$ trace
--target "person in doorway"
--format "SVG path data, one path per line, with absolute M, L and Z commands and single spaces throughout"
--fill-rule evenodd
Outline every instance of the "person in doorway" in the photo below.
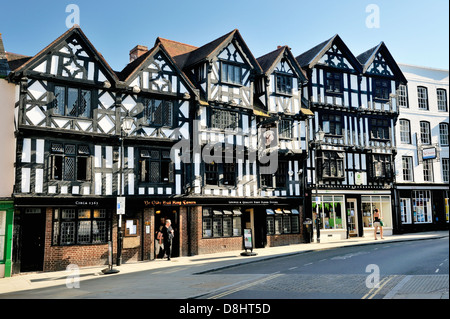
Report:
M 158 259 L 162 259 L 164 255 L 163 232 L 164 226 L 162 223 L 156 232 L 155 237 L 155 258 Z
M 373 222 L 374 230 L 374 236 L 376 241 L 377 239 L 377 233 L 379 227 L 380 229 L 380 235 L 381 239 L 385 239 L 383 237 L 383 227 L 381 226 L 381 222 L 379 210 L 378 208 L 375 208 L 373 216 L 374 218 L 374 224 Z
M 168 260 L 171 260 L 171 255 L 172 241 L 174 237 L 174 231 L 171 225 L 171 220 L 167 219 L 164 227 L 162 233 L 163 231 L 163 238 L 165 254 Z

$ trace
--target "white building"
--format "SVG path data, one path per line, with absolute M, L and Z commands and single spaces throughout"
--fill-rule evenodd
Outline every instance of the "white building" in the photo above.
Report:
M 448 111 L 449 71 L 408 65 L 398 64 L 408 81 L 407 86 L 400 86 L 399 100 L 400 112 L 396 128 L 397 150 L 396 162 L 397 208 L 399 227 L 401 231 L 415 231 L 448 227 L 449 217 L 448 194 L 449 172 L 449 139 L 448 135 L 449 115 Z

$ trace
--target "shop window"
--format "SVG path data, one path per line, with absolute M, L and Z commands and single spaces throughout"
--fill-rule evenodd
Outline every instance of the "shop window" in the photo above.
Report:
M 266 226 L 267 235 L 295 234 L 297 234 L 300 232 L 299 223 L 299 214 L 297 210 L 288 210 L 276 209 L 278 210 L 267 209 Z
M 312 202 L 313 210 L 312 210 L 314 214 L 319 214 L 320 224 L 321 229 L 343 229 L 345 220 L 343 213 L 345 208 L 344 204 L 344 200 L 343 196 L 320 196 L 320 202 L 318 206 L 316 202 Z M 315 223 L 316 223 L 316 218 L 313 218 Z
M 104 244 L 108 242 L 108 227 L 111 227 L 111 214 L 109 210 L 103 209 L 87 209 L 65 208 L 64 209 L 56 208 L 53 212 L 53 229 L 52 244 L 57 246 L 72 245 L 97 244 Z
M 380 216 L 383 221 L 385 227 L 392 227 L 391 196 L 362 196 L 361 198 L 363 217 L 363 226 L 368 228 L 373 226 L 373 220 L 374 222 L 373 213 L 376 207 L 380 212 Z
M 50 170 L 50 179 L 62 181 L 87 181 L 91 180 L 91 160 L 89 147 L 85 145 L 66 144 L 58 143 L 51 143 Z
M 431 191 L 413 191 L 413 219 L 414 223 L 432 223 L 432 212 L 431 195 Z
M 148 150 L 141 150 L 139 164 L 140 168 L 139 177 L 139 181 L 143 183 L 161 184 L 164 183 L 174 183 L 174 168 L 170 158 L 170 150 L 164 150 L 150 149 Z
M 202 234 L 203 238 L 233 237 L 241 236 L 242 232 L 241 223 L 241 211 L 238 209 L 228 210 L 230 209 L 203 208 L 202 215 Z
M 401 198 L 400 201 L 400 206 L 401 218 L 402 224 L 411 224 L 411 199 L 409 198 Z

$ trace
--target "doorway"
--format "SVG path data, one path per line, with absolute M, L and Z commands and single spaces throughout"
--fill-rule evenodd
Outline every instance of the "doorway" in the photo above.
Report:
M 171 257 L 180 257 L 180 237 L 179 214 L 179 209 L 175 207 L 161 207 L 155 209 L 155 231 L 163 228 L 167 219 L 171 219 L 171 225 L 174 231 L 174 237 L 172 241 Z
M 20 270 L 21 272 L 42 271 L 43 269 L 45 234 L 45 215 L 40 208 L 27 208 L 23 210 L 21 232 L 21 258 L 20 256 L 21 263 Z
M 352 237 L 357 237 L 358 235 L 358 221 L 357 204 L 357 200 L 355 199 L 349 199 L 351 198 L 347 199 L 347 216 L 348 220 L 349 236 Z

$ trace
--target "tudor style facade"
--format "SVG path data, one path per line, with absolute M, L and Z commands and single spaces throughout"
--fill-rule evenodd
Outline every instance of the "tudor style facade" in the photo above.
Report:
M 108 242 L 112 241 L 116 253 L 118 219 L 115 208 L 117 195 L 127 196 L 127 210 L 121 225 L 124 233 L 122 257 L 124 261 L 153 259 L 152 245 L 155 222 L 154 211 L 145 207 L 144 200 L 164 200 L 182 192 L 183 177 L 177 153 L 171 160 L 170 151 L 174 143 L 189 136 L 189 107 L 191 96 L 196 95 L 165 50 L 157 46 L 138 57 L 121 72 L 115 73 L 91 44 L 79 27 L 73 27 L 42 51 L 12 72 L 9 77 L 16 85 L 16 110 L 17 146 L 15 204 L 18 209 L 17 222 L 20 227 L 20 247 L 16 247 L 20 254 L 15 261 L 18 271 L 63 269 L 72 262 L 80 266 L 107 263 Z M 133 124 L 128 136 L 124 135 L 121 127 L 124 117 L 131 117 Z M 147 225 L 152 225 L 152 231 L 144 231 Z M 171 211 L 171 217 L 180 213 Z
M 296 59 L 307 72 L 309 79 L 307 88 L 311 109 L 314 113 L 314 118 L 310 119 L 309 132 L 311 151 L 308 161 L 307 182 L 311 196 L 311 204 L 307 205 L 311 210 L 316 229 L 315 234 L 323 241 L 339 240 L 351 236 L 361 236 L 372 230 L 374 208 L 380 209 L 385 225 L 385 234 L 392 233 L 394 225 L 393 212 L 391 203 L 394 178 L 392 165 L 395 154 L 395 139 L 394 128 L 398 114 L 396 93 L 400 83 L 407 82 L 383 42 L 356 58 L 337 35 L 301 55 Z M 318 132 L 323 132 L 323 137 L 319 136 Z

